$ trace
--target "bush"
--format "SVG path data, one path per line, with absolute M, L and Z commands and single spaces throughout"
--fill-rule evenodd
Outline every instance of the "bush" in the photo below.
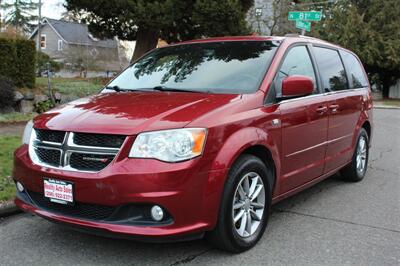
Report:
M 9 39 L 0 38 L 0 73 L 2 76 L 10 78 L 11 80 L 15 80 L 17 77 L 17 68 L 15 62 L 16 56 L 17 58 L 15 42 L 16 41 Z
M 47 101 L 42 101 L 35 104 L 34 105 L 34 112 L 38 113 L 42 113 L 47 111 L 55 107 L 51 100 L 45 100 Z
M 18 39 L 12 40 L 10 39 L 0 38 L 0 73 L 6 77 L 12 80 L 15 86 L 22 87 L 26 87 L 33 88 L 35 81 L 35 72 L 36 54 L 35 43 L 30 40 Z
M 38 73 L 40 77 L 41 75 L 41 73 L 46 70 L 48 69 L 47 63 L 50 63 L 50 67 L 52 72 L 56 72 L 60 70 L 61 67 L 59 63 L 50 58 L 49 55 L 46 54 L 42 52 L 37 52 L 37 57 Z
M 16 51 L 17 56 L 16 61 L 18 77 L 16 80 L 16 86 L 33 88 L 35 84 L 35 80 L 36 74 L 35 76 L 36 53 L 36 47 L 35 42 L 30 40 L 18 39 L 16 41 L 15 39 Z
M 8 78 L 2 77 L 0 75 L 0 109 L 4 109 L 13 105 L 15 93 L 15 88 L 12 82 Z

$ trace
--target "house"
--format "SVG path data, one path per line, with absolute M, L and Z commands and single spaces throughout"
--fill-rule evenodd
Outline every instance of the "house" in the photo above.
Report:
M 100 39 L 96 38 L 90 33 L 86 24 L 46 18 L 41 22 L 40 39 L 40 44 L 38 42 L 38 28 L 35 29 L 29 38 L 35 41 L 37 46 L 40 45 L 41 51 L 45 53 L 55 60 L 66 64 L 67 65 L 85 65 L 89 68 L 99 68 L 111 70 L 120 69 L 119 46 L 118 40 L 114 39 Z M 103 62 L 108 65 L 103 65 L 99 62 Z
M 278 0 L 254 0 L 254 5 L 248 12 L 246 19 L 250 27 L 255 34 L 262 35 L 283 35 L 287 33 L 299 31 L 295 29 L 293 21 L 288 21 L 287 17 L 287 13 L 292 10 L 297 9 L 296 5 L 300 1 L 296 0 L 288 0 L 284 1 Z
M 390 87 L 389 92 L 389 98 L 398 99 L 400 99 L 400 78 L 395 84 Z

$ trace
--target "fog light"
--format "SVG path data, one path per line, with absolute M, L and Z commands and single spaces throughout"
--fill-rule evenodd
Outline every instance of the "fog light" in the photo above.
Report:
M 164 216 L 164 212 L 160 206 L 156 205 L 151 208 L 151 213 L 152 219 L 156 221 L 160 221 L 162 220 Z
M 17 181 L 16 186 L 19 192 L 23 192 L 24 190 L 24 189 L 23 185 L 19 182 L 18 183 Z

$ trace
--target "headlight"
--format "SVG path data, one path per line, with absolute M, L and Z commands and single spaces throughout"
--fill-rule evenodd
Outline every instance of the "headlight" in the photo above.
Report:
M 133 145 L 129 154 L 129 157 L 136 158 L 152 158 L 169 162 L 176 162 L 190 159 L 202 154 L 207 133 L 206 129 L 192 128 L 188 128 L 186 129 L 181 129 L 158 131 L 142 133 L 138 135 Z
M 31 135 L 33 128 L 33 123 L 31 119 L 26 125 L 24 131 L 22 141 L 23 144 L 29 144 L 31 136 Z

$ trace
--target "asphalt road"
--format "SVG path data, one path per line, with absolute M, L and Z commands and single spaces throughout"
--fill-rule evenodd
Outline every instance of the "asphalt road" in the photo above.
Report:
M 17 215 L 0 221 L 0 265 L 17 265 L 26 264 L 41 265 L 54 264 L 128 264 L 132 265 L 155 264 L 171 265 L 188 264 L 220 264 L 237 265 L 241 264 L 294 265 L 400 265 L 400 110 L 375 110 L 375 129 L 370 157 L 370 167 L 364 180 L 359 183 L 350 183 L 342 182 L 335 176 L 297 195 L 274 206 L 266 233 L 256 247 L 245 253 L 234 255 L 214 249 L 206 242 L 202 240 L 183 243 L 167 244 L 147 244 L 103 238 L 67 230 L 42 219 L 28 214 Z

